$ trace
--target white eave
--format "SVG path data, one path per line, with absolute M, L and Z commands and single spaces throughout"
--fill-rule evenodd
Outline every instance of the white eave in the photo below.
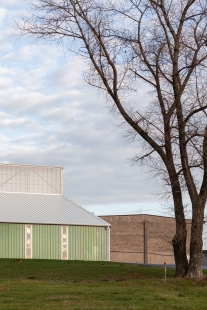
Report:
M 2 192 L 0 195 L 0 223 L 14 223 L 37 224 L 67 225 L 88 226 L 110 226 L 110 224 L 98 217 L 93 214 L 87 210 L 77 205 L 62 195 L 35 194 L 21 193 L 6 193 Z

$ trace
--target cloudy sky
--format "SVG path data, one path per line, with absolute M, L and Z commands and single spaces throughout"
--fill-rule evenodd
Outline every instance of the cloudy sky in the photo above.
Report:
M 139 145 L 126 142 L 122 136 L 122 129 L 117 128 L 115 119 L 109 113 L 103 98 L 92 88 L 85 83 L 83 77 L 84 66 L 78 58 L 70 54 L 64 54 L 58 47 L 47 46 L 40 43 L 35 47 L 26 37 L 20 40 L 11 36 L 13 21 L 26 10 L 26 0 L 1 0 L 0 7 L 0 122 L 0 136 L 1 140 L 0 149 L 0 162 L 22 164 L 62 166 L 64 170 L 64 195 L 79 204 L 98 215 L 105 214 L 147 213 L 154 214 L 163 214 L 162 207 L 153 193 L 157 188 L 156 184 L 143 169 L 137 166 L 131 166 L 128 161 L 136 152 Z M 143 91 L 139 96 L 144 96 Z

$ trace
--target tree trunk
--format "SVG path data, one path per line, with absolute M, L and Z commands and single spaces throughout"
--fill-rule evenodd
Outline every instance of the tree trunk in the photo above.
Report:
M 172 239 L 172 243 L 174 254 L 176 268 L 175 277 L 182 277 L 186 275 L 189 267 L 187 257 L 186 249 L 187 231 L 185 217 L 183 204 L 181 190 L 178 178 L 176 174 L 174 174 L 171 182 L 172 186 L 172 191 L 174 202 L 174 208 L 176 224 L 176 232 L 174 238 Z
M 175 235 L 172 241 L 172 242 L 174 253 L 175 262 L 176 266 L 175 277 L 183 277 L 188 273 L 188 269 L 189 267 L 186 252 L 186 247 L 187 231 L 185 236 L 183 233 L 183 237 L 181 239 L 178 234 Z
M 192 221 L 191 232 L 190 253 L 190 260 L 189 269 L 187 275 L 187 277 L 192 278 L 201 278 L 203 277 L 202 268 L 202 248 L 203 244 L 202 239 L 203 228 L 204 214 L 205 202 L 198 201 L 197 205 L 193 205 L 193 212 Z

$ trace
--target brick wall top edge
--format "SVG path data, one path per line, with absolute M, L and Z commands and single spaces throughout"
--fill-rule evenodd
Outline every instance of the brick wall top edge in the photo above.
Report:
M 117 217 L 138 217 L 143 218 L 147 217 L 154 218 L 164 218 L 174 220 L 176 219 L 173 217 L 157 215 L 143 214 L 126 214 L 124 215 L 99 215 L 98 217 L 102 218 Z M 191 222 L 191 219 L 187 219 L 185 220 Z

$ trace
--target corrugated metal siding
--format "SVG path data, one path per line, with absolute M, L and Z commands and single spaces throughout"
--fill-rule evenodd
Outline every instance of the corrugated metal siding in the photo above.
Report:
M 5 192 L 11 192 L 34 193 L 57 194 L 62 194 L 62 167 L 32 166 L 24 165 L 4 164 L 0 164 L 0 191 Z
M 91 226 L 98 226 L 102 227 L 111 225 L 106 222 L 85 209 L 77 205 L 63 196 L 61 195 L 36 194 L 14 193 L 0 193 L 0 222 L 5 223 L 43 224 L 66 225 L 66 226 L 71 225 L 82 226 L 80 225 Z
M 37 259 L 61 259 L 61 226 L 55 225 L 32 225 L 32 258 Z
M 68 260 L 107 260 L 107 244 L 106 246 L 107 232 L 105 227 L 68 226 Z M 32 259 L 61 259 L 61 226 L 55 225 L 32 225 Z M 25 258 L 25 224 L 10 224 L 0 224 L 0 258 Z
M 0 257 L 3 258 L 24 258 L 25 254 L 24 242 L 25 238 L 25 225 L 21 224 L 10 224 L 4 223 L 6 224 L 0 224 Z
M 93 227 L 73 226 L 68 226 L 68 259 L 71 260 L 106 260 L 107 258 L 106 242 L 107 234 L 105 227 Z

